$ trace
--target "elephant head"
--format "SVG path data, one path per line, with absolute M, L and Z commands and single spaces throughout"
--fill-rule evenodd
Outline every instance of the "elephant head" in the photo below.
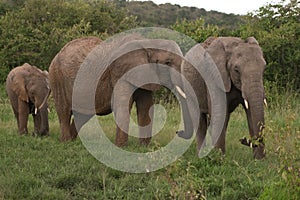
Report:
M 20 124 L 24 124 L 22 116 L 20 120 L 20 116 L 25 115 L 32 114 L 34 118 L 34 124 L 35 130 L 38 134 L 43 135 L 47 135 L 49 130 L 48 119 L 48 109 L 47 100 L 50 94 L 50 88 L 48 78 L 48 71 L 42 71 L 36 67 L 25 63 L 25 64 L 12 70 L 8 76 L 7 81 L 7 91 L 15 111 L 18 115 L 19 128 L 24 129 L 23 127 L 20 127 Z M 21 108 L 23 107 L 29 107 L 27 108 Z M 14 103 L 16 100 L 16 104 Z M 25 128 L 27 131 L 27 127 Z
M 117 80 L 126 73 L 129 72 L 129 77 L 125 75 L 125 79 L 130 83 L 140 88 L 145 89 L 151 91 L 155 91 L 159 89 L 161 84 L 171 89 L 175 88 L 172 81 L 175 81 L 171 75 L 171 71 L 172 69 L 180 73 L 180 68 L 182 60 L 182 53 L 179 46 L 173 41 L 160 39 L 140 39 L 131 41 L 123 45 L 119 48 L 114 53 L 118 58 L 112 63 L 113 69 L 118 71 L 111 77 L 117 81 Z M 141 70 L 131 70 L 138 66 L 142 66 Z M 144 82 L 144 83 L 151 82 L 152 79 L 153 84 L 139 85 Z

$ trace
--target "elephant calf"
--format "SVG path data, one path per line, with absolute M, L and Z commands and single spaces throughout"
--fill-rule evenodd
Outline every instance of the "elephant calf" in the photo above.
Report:
M 42 71 L 36 67 L 26 63 L 21 66 L 15 68 L 8 74 L 6 82 L 6 90 L 12 106 L 14 114 L 17 120 L 19 134 L 27 134 L 28 132 L 27 126 L 28 118 L 29 114 L 32 114 L 34 119 L 34 125 L 35 133 L 42 135 L 48 135 L 49 131 L 48 116 L 48 109 L 47 100 L 50 93 L 50 89 L 47 71 Z

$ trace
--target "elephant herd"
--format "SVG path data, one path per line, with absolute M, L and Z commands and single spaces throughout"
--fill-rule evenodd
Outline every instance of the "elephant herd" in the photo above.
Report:
M 262 133 L 264 126 L 264 103 L 266 103 L 263 84 L 263 75 L 266 64 L 261 48 L 255 38 L 251 37 L 244 39 L 233 37 L 210 37 L 204 42 L 193 47 L 183 56 L 180 48 L 177 43 L 171 40 L 155 39 L 146 39 L 139 35 L 134 34 L 108 42 L 102 41 L 96 37 L 87 37 L 76 39 L 66 44 L 58 53 L 51 62 L 48 72 L 26 63 L 13 69 L 7 76 L 6 89 L 17 121 L 19 134 L 28 134 L 27 123 L 29 114 L 32 114 L 34 121 L 34 132 L 39 135 L 49 135 L 48 112 L 48 105 L 47 101 L 51 90 L 60 126 L 60 140 L 66 142 L 76 138 L 81 127 L 94 115 L 106 115 L 114 112 L 115 119 L 117 126 L 115 142 L 117 146 L 127 145 L 130 116 L 130 110 L 135 102 L 136 106 L 140 143 L 146 145 L 150 142 L 152 133 L 153 105 L 153 92 L 164 86 L 173 91 L 180 101 L 184 123 L 184 130 L 177 131 L 177 135 L 182 138 L 189 139 L 196 131 L 197 152 L 205 143 L 205 138 L 209 125 L 215 126 L 219 113 L 223 112 L 224 122 L 221 126 L 220 135 L 216 140 L 215 147 L 221 149 L 225 154 L 225 136 L 230 114 L 241 103 L 246 113 L 251 140 L 243 142 L 253 148 L 254 158 L 261 159 L 265 157 L 265 145 L 263 141 Z M 209 57 L 215 65 L 220 75 L 222 86 L 220 90 L 226 99 L 221 104 L 216 100 L 207 80 L 193 65 L 194 63 L 207 66 L 203 60 L 204 57 Z M 185 78 L 193 90 L 196 100 L 192 106 L 187 102 L 193 97 L 178 74 Z M 188 58 L 193 58 L 196 62 L 190 62 Z M 139 70 L 139 66 L 144 66 L 143 70 Z M 199 110 L 197 114 L 195 120 L 195 110 Z

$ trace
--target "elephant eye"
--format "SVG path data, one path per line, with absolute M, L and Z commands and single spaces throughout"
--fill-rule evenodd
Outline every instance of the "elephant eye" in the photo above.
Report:
M 32 98 L 34 96 L 34 92 L 32 91 L 30 91 L 29 94 Z
M 171 65 L 171 62 L 169 61 L 168 60 L 165 64 L 169 66 Z
M 235 65 L 234 70 L 236 73 L 240 73 L 239 68 L 240 67 L 236 66 Z

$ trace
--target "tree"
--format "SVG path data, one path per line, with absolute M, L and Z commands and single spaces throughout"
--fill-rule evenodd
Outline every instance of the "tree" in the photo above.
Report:
M 283 0 L 278 4 L 269 4 L 268 6 L 262 7 L 255 13 L 252 13 L 247 16 L 247 24 L 241 27 L 240 34 L 242 37 L 255 36 L 261 44 L 267 62 L 267 66 L 265 74 L 265 78 L 269 81 L 274 82 L 279 86 L 285 88 L 287 87 L 293 89 L 300 89 L 300 11 L 299 2 L 296 0 Z
M 6 14 L 0 18 L 0 82 L 4 81 L 9 71 L 13 68 L 27 62 L 43 69 L 47 69 L 51 61 L 58 51 L 68 42 L 73 39 L 84 36 L 91 35 L 97 36 L 104 38 L 110 35 L 132 28 L 136 26 L 135 17 L 128 15 L 126 10 L 117 8 L 113 2 L 92 0 L 87 1 L 83 0 L 71 1 L 73 0 L 26 0 L 23 5 L 6 11 Z
M 218 26 L 214 25 L 210 25 L 205 23 L 204 19 L 200 18 L 197 19 L 192 21 L 189 21 L 185 19 L 181 21 L 177 21 L 175 24 L 171 26 L 172 29 L 182 33 L 190 37 L 196 41 L 198 42 L 202 42 L 206 40 L 207 38 L 211 36 L 215 36 L 215 37 L 219 36 L 221 30 Z

